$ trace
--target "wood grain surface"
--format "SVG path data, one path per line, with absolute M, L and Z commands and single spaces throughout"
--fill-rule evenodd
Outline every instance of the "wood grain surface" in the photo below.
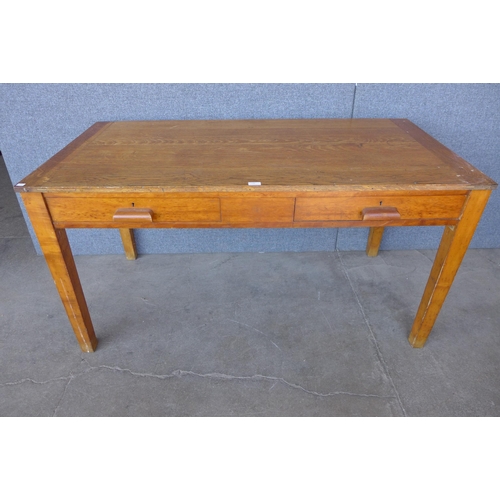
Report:
M 120 234 L 125 254 L 127 260 L 137 260 L 137 253 L 135 241 L 135 237 L 132 229 L 124 228 L 120 228 Z
M 83 352 L 94 352 L 98 344 L 87 305 L 65 230 L 54 228 L 43 197 L 40 193 L 24 193 L 22 197 L 48 266 L 74 332 Z
M 467 199 L 461 219 L 458 225 L 445 227 L 440 245 L 419 307 L 409 337 L 409 341 L 412 346 L 418 348 L 423 347 L 440 311 L 462 261 L 490 195 L 492 191 L 472 191 Z
M 384 231 L 384 227 L 370 227 L 369 235 L 367 240 L 366 253 L 368 257 L 377 257 L 379 249 L 382 239 Z
M 311 119 L 304 120 L 125 121 L 97 123 L 41 167 L 15 186 L 18 191 L 66 192 L 77 191 L 124 192 L 213 191 L 226 192 L 299 191 L 403 189 L 407 190 L 454 189 L 493 189 L 497 184 L 407 120 L 371 119 Z M 248 182 L 260 182 L 262 186 L 249 186 Z
M 299 221 L 318 220 L 363 220 L 363 210 L 367 208 L 379 208 L 392 207 L 397 209 L 401 219 L 421 219 L 456 218 L 460 216 L 466 195 L 431 195 L 406 195 L 393 196 L 382 194 L 378 196 L 369 195 L 364 197 L 356 196 L 351 197 L 341 195 L 321 198 L 297 197 L 295 213 L 295 220 Z

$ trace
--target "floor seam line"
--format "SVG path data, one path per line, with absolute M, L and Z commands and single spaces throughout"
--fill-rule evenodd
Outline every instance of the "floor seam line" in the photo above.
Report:
M 57 412 L 61 405 L 64 397 L 66 393 L 68 387 L 70 383 L 73 379 L 74 377 L 71 375 L 70 375 L 66 384 L 65 385 L 60 397 L 55 408 L 53 412 L 52 417 L 55 417 Z
M 375 398 L 384 399 L 398 399 L 394 396 L 386 396 L 375 394 L 354 393 L 347 391 L 337 391 L 329 393 L 321 393 L 307 389 L 297 384 L 290 382 L 282 377 L 278 377 L 259 374 L 245 376 L 229 375 L 217 372 L 207 373 L 199 373 L 188 370 L 177 369 L 170 373 L 166 374 L 156 374 L 136 372 L 129 369 L 116 366 L 101 365 L 95 366 L 91 365 L 85 360 L 90 370 L 105 369 L 112 371 L 124 372 L 136 376 L 148 378 L 155 378 L 161 380 L 165 380 L 175 378 L 180 378 L 187 375 L 203 378 L 222 380 L 234 380 L 251 381 L 266 380 L 275 382 L 279 382 L 291 388 L 300 390 L 309 394 L 320 397 L 327 397 L 347 395 L 350 396 Z
M 70 370 L 67 383 L 65 385 L 60 397 L 54 410 L 53 411 L 52 417 L 56 417 L 57 412 L 61 406 L 68 387 L 72 380 L 73 380 L 79 376 L 87 372 L 87 370 L 82 373 L 74 374 L 75 369 Z M 86 362 L 88 366 L 88 362 L 83 358 L 79 358 L 81 359 L 79 367 L 80 365 L 81 367 L 82 363 L 82 362 Z
M 59 377 L 43 381 L 37 381 L 33 379 L 29 378 L 24 378 L 20 380 L 16 381 L 2 383 L 1 382 L 0 387 L 5 387 L 19 385 L 27 382 L 32 383 L 36 385 L 43 385 L 63 380 L 67 381 L 70 377 L 71 376 L 67 376 L 65 377 Z
M 406 417 L 407 414 L 393 380 L 390 374 L 390 372 L 384 359 L 374 333 L 372 329 L 358 295 L 349 276 L 339 251 L 337 248 L 336 252 L 341 265 L 342 271 L 348 282 L 354 295 L 364 321 L 367 327 L 376 350 L 377 356 L 385 374 L 389 381 L 392 387 L 404 416 Z

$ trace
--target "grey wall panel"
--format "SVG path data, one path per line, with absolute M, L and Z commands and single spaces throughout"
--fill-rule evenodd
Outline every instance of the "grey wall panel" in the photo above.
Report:
M 0 84 L 0 146 L 13 183 L 18 181 L 53 155 L 95 122 L 111 120 L 188 119 L 323 118 L 345 118 L 351 115 L 355 84 L 51 84 Z M 187 252 L 209 252 L 216 248 L 224 248 L 228 251 L 240 251 L 245 249 L 241 242 L 245 241 L 254 249 L 249 239 L 238 240 L 227 231 L 211 230 L 184 236 L 182 231 L 163 232 L 159 230 L 146 235 L 144 231 L 138 232 L 137 243 L 142 252 L 161 252 L 161 243 L 168 240 L 170 251 Z M 262 251 L 272 251 L 285 245 L 288 250 L 331 249 L 332 230 L 316 230 L 312 239 L 306 231 L 286 231 L 286 241 L 274 242 L 269 232 L 263 231 L 252 239 Z M 115 233 L 101 230 L 70 230 L 70 240 L 75 254 L 96 253 L 114 253 L 121 250 Z M 318 246 L 318 242 L 324 242 L 325 248 Z M 32 228 L 28 221 L 29 228 L 33 237 Z
M 272 252 L 295 251 L 331 251 L 335 249 L 335 244 L 337 229 L 297 229 L 281 228 L 279 229 L 221 229 L 217 230 L 201 229 L 192 229 L 186 230 L 172 229 L 163 231 L 159 230 L 159 236 L 154 235 L 155 230 L 140 230 L 136 231 L 138 239 L 138 253 L 194 253 L 199 252 L 199 241 L 203 241 L 207 252 Z
M 334 250 L 337 236 L 337 228 L 319 229 L 293 229 L 170 229 L 138 230 L 134 231 L 137 249 L 140 254 L 236 252 L 329 251 Z M 83 230 L 71 229 L 67 233 L 74 254 L 119 254 L 123 252 L 119 231 L 114 229 L 87 229 Z
M 500 181 L 500 85 L 496 84 L 357 84 L 354 111 L 354 118 L 408 118 L 439 141 L 498 182 Z M 442 229 L 435 228 L 388 228 L 384 237 L 381 249 L 435 248 L 439 245 Z M 470 246 L 487 248 L 500 247 L 500 190 L 495 190 L 492 195 Z M 338 239 L 338 248 L 363 250 L 366 244 L 366 231 L 354 231 L 347 229 L 340 229 Z

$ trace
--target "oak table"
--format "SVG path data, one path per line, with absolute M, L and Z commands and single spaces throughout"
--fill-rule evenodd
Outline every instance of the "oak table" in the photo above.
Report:
M 370 227 L 366 254 L 376 256 L 386 226 L 444 226 L 444 233 L 409 338 L 413 348 L 424 345 L 448 292 L 492 190 L 497 187 L 496 183 L 406 119 L 313 119 L 309 120 L 138 121 L 98 122 L 14 187 L 21 195 L 81 349 L 89 353 L 96 349 L 97 341 L 66 233 L 66 228 L 119 228 L 127 258 L 136 258 L 133 228 L 215 228 Z

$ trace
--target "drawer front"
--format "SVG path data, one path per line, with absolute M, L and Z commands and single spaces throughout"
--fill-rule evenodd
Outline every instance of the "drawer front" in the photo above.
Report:
M 134 209 L 138 209 L 136 213 L 141 214 L 141 209 L 150 209 L 152 222 L 220 222 L 220 203 L 217 197 L 208 198 L 198 197 L 197 198 L 175 197 L 164 198 L 132 196 L 102 198 L 98 197 L 50 197 L 45 198 L 54 222 L 113 222 L 115 214 L 123 209 L 129 209 L 132 214 Z
M 400 220 L 425 219 L 452 219 L 459 218 L 466 198 L 465 195 L 415 195 L 401 196 L 393 195 L 383 196 L 319 197 L 310 198 L 297 196 L 294 221 L 331 221 L 354 220 L 363 220 L 363 210 L 369 208 L 378 208 L 391 207 L 396 209 L 400 216 Z
M 256 222 L 260 223 L 289 222 L 293 222 L 294 204 L 295 199 L 292 197 L 274 198 L 260 197 L 244 198 L 232 197 L 230 198 L 221 198 L 221 214 L 223 223 L 249 223 Z

